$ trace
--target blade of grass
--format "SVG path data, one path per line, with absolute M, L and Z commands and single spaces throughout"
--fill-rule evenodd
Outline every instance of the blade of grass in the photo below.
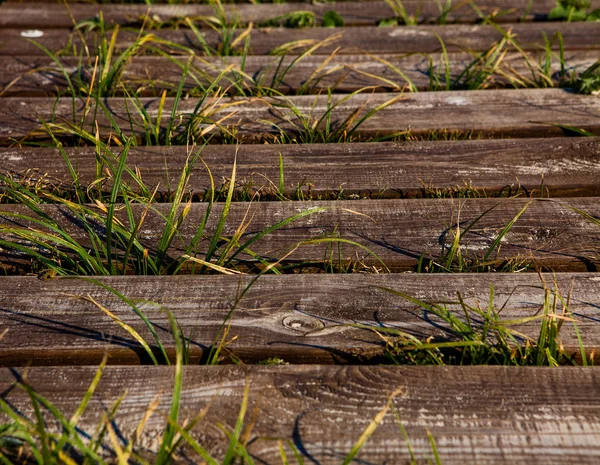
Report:
M 395 397 L 404 393 L 404 388 L 398 388 L 389 397 L 383 409 L 375 416 L 354 445 L 351 451 L 343 460 L 342 465 L 349 465 L 360 451 L 366 442 L 372 435 L 387 413 L 390 408 Z

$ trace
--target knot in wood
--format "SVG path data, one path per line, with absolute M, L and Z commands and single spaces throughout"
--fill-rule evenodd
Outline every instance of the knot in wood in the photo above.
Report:
M 306 334 L 312 331 L 324 328 L 325 325 L 318 319 L 309 316 L 303 315 L 294 315 L 285 317 L 282 321 L 283 326 L 292 330 Z

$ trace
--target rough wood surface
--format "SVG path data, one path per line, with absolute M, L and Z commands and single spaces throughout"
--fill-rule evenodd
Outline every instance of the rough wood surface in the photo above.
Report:
M 0 7 L 0 27 L 21 27 L 68 28 L 73 26 L 73 19 L 77 22 L 96 17 L 102 12 L 106 24 L 142 24 L 144 16 L 167 22 L 188 17 L 193 18 L 213 16 L 217 14 L 214 7 L 207 5 L 190 4 L 178 5 L 95 5 L 74 3 L 69 5 L 70 14 L 63 4 L 47 4 L 42 7 L 27 4 L 6 3 Z M 377 25 L 381 20 L 393 18 L 395 14 L 386 1 L 352 2 L 354 1 L 317 4 L 310 3 L 300 4 L 251 4 L 223 5 L 229 21 L 240 21 L 244 24 L 252 22 L 260 24 L 298 11 L 313 12 L 316 24 L 321 26 L 323 15 L 329 11 L 336 11 L 344 20 L 344 26 L 367 25 Z M 547 19 L 549 11 L 556 5 L 554 0 L 534 0 L 530 7 L 521 0 L 478 0 L 476 4 L 484 16 L 492 15 L 496 21 L 537 21 Z M 407 14 L 420 23 L 439 22 L 442 12 L 434 0 L 422 1 L 413 1 L 403 2 Z M 464 23 L 480 21 L 480 16 L 467 2 L 454 0 L 452 8 L 444 18 L 446 23 L 460 22 Z M 202 21 L 195 21 L 202 27 Z
M 383 54 L 424 52 L 429 53 L 441 51 L 440 37 L 450 52 L 487 49 L 504 36 L 493 27 L 486 25 L 454 25 L 434 26 L 423 25 L 406 27 L 359 27 L 337 30 L 329 28 L 312 28 L 306 29 L 274 28 L 252 29 L 249 52 L 255 55 L 267 55 L 279 46 L 295 41 L 309 41 L 309 45 L 294 47 L 289 53 L 297 52 L 326 39 L 331 39 L 326 43 L 312 53 L 330 55 L 338 47 L 341 54 L 355 54 L 361 51 Z M 597 50 L 600 46 L 600 30 L 595 22 L 571 23 L 539 23 L 527 24 L 507 24 L 502 27 L 512 32 L 523 50 L 544 50 L 545 38 L 552 39 L 553 49 L 558 50 L 559 44 L 555 37 L 557 31 L 562 35 L 564 46 L 571 50 Z M 78 34 L 68 29 L 54 29 L 40 28 L 35 40 L 53 52 L 63 50 L 62 55 L 79 55 L 84 51 Z M 46 55 L 41 49 L 23 36 L 29 34 L 22 28 L 0 28 L 0 55 Z M 203 54 L 203 49 L 192 31 L 183 29 L 177 30 L 160 29 L 152 32 L 159 38 L 189 47 L 198 54 Z M 116 41 L 117 52 L 132 44 L 138 36 L 138 31 L 121 30 Z M 212 30 L 202 31 L 205 40 L 210 47 L 218 48 L 221 41 L 220 36 Z M 99 43 L 98 33 L 85 34 L 90 55 L 95 54 Z M 150 45 L 158 46 L 172 53 L 189 55 L 181 49 L 151 42 Z
M 600 450 L 600 408 L 597 401 L 600 372 L 598 368 L 557 369 L 501 367 L 340 367 L 306 366 L 302 367 L 188 367 L 184 369 L 180 422 L 192 418 L 208 406 L 208 412 L 192 433 L 209 452 L 219 457 L 224 456 L 228 440 L 216 425 L 222 423 L 232 430 L 238 415 L 246 382 L 250 392 L 246 421 L 249 451 L 257 463 L 281 464 L 278 440 L 282 440 L 288 457 L 293 456 L 288 440 L 303 454 L 305 463 L 339 464 L 371 421 L 383 408 L 392 392 L 402 389 L 393 402 L 419 464 L 434 460 L 427 432 L 432 433 L 442 464 L 503 464 L 526 463 L 545 465 L 596 464 Z M 167 367 L 148 368 L 108 367 L 79 425 L 81 429 L 91 435 L 101 420 L 101 415 L 129 388 L 114 422 L 120 433 L 130 438 L 153 398 L 160 394 L 160 408 L 150 418 L 137 445 L 156 453 L 168 413 L 174 370 Z M 95 374 L 94 367 L 82 368 L 32 368 L 26 371 L 29 382 L 70 418 Z M 410 456 L 394 415 L 390 411 L 356 458 L 364 463 L 409 463 Z M 36 421 L 27 393 L 9 386 L 25 371 L 3 369 L 0 378 L 1 395 L 16 409 Z
M 596 218 L 600 217 L 600 205 L 594 197 L 561 201 L 514 199 L 381 200 L 304 202 L 261 202 L 232 204 L 222 235 L 230 238 L 243 222 L 249 222 L 242 239 L 248 238 L 287 218 L 321 207 L 326 209 L 305 216 L 267 235 L 252 245 L 252 250 L 266 258 L 279 259 L 288 253 L 285 263 L 323 262 L 330 256 L 327 251 L 330 244 L 305 244 L 296 249 L 297 244 L 310 239 L 340 237 L 366 246 L 392 270 L 413 270 L 422 256 L 438 257 L 442 250 L 451 247 L 458 220 L 463 230 L 480 215 L 485 214 L 467 233 L 462 234 L 462 251 L 465 257 L 482 259 L 505 226 L 528 204 L 527 209 L 501 241 L 499 250 L 490 252 L 488 258 L 498 264 L 508 259 L 518 259 L 537 267 L 559 271 L 597 270 L 600 250 L 600 228 L 573 210 L 577 208 Z M 158 245 L 171 204 L 156 204 L 156 212 L 149 211 L 138 239 L 151 251 Z M 179 228 L 180 236 L 174 240 L 169 252 L 172 257 L 181 254 L 201 223 L 206 207 L 206 203 L 192 204 L 188 215 Z M 42 210 L 53 218 L 73 238 L 86 247 L 90 245 L 88 236 L 79 221 L 62 205 L 41 205 Z M 342 244 L 340 251 L 333 252 L 333 264 L 364 263 L 382 268 L 381 263 L 371 254 L 350 244 Z M 0 219 L 0 228 L 11 225 L 32 226 L 29 222 L 12 217 L 14 213 L 31 214 L 24 205 L 2 205 Z M 5 250 L 0 258 L 7 271 L 14 272 L 29 266 L 21 253 Z M 215 204 L 205 230 L 209 236 L 216 227 L 223 204 Z M 138 204 L 133 206 L 134 213 L 138 218 L 146 207 Z M 197 245 L 200 255 L 208 249 L 208 240 Z M 255 263 L 251 257 L 241 253 L 237 258 L 250 264 Z M 124 212 L 120 211 L 121 220 L 129 224 Z M 97 225 L 97 233 L 102 235 L 102 225 Z
M 426 197 L 447 194 L 460 195 L 460 189 L 476 189 L 481 196 L 510 195 L 565 197 L 600 195 L 600 138 L 550 138 L 544 139 L 485 140 L 436 142 L 270 145 L 208 145 L 202 151 L 202 157 L 219 185 L 231 177 L 234 157 L 237 151 L 237 179 L 239 188 L 258 193 L 261 198 L 272 199 L 279 190 L 280 154 L 283 158 L 285 195 L 295 197 L 299 188 L 304 196 L 317 199 L 356 196 L 374 198 Z M 11 176 L 14 180 L 38 183 L 67 193 L 72 190 L 72 179 L 58 150 L 43 148 L 0 148 L 0 173 Z M 138 171 L 151 191 L 158 187 L 158 200 L 168 200 L 169 186 L 176 186 L 189 152 L 185 147 L 139 147 L 128 152 L 128 166 Z M 96 157 L 95 148 L 65 148 L 77 172 L 81 183 L 88 185 L 96 179 Z M 200 197 L 211 189 L 204 165 L 198 163 L 193 170 L 188 186 L 191 193 Z M 107 193 L 112 185 L 105 184 Z
M 423 339 L 433 337 L 435 341 L 456 340 L 447 323 L 433 313 L 380 288 L 393 289 L 432 304 L 445 304 L 455 317 L 465 319 L 464 311 L 458 304 L 458 292 L 468 305 L 488 309 L 491 286 L 494 290 L 493 306 L 501 321 L 515 321 L 543 314 L 545 288 L 555 290 L 567 300 L 587 354 L 600 350 L 598 307 L 600 300 L 600 277 L 597 273 L 545 275 L 543 279 L 535 273 L 513 274 L 494 273 L 490 274 L 372 274 L 322 275 L 306 274 L 262 277 L 254 282 L 235 308 L 227 335 L 228 344 L 222 354 L 224 362 L 233 356 L 247 364 L 277 357 L 291 363 L 349 363 L 381 361 L 385 352 L 384 340 L 374 331 L 384 328 L 393 328 Z M 148 363 L 149 359 L 138 342 L 93 304 L 77 297 L 91 296 L 152 343 L 152 335 L 131 307 L 97 284 L 78 279 L 59 278 L 42 280 L 32 277 L 2 277 L 0 281 L 0 333 L 7 331 L 0 343 L 0 366 L 44 365 L 82 365 L 99 363 L 104 353 L 110 354 L 110 364 L 129 364 Z M 222 325 L 242 290 L 252 283 L 250 277 L 220 276 L 167 276 L 155 277 L 130 276 L 96 279 L 135 302 L 153 324 L 170 356 L 174 358 L 174 344 L 165 308 L 172 311 L 189 341 L 191 363 L 205 361 Z M 580 350 L 572 322 L 566 320 L 558 337 L 569 352 L 576 356 Z M 519 332 L 518 340 L 524 344 L 527 337 L 537 341 L 541 319 L 506 326 Z M 470 316 L 476 327 L 483 324 L 473 312 Z M 353 324 L 366 325 L 374 330 L 353 328 Z M 563 310 L 559 301 L 556 312 L 561 314 Z
M 218 84 L 225 89 L 240 81 L 249 92 L 257 90 L 259 86 L 267 86 L 285 94 L 306 93 L 321 93 L 330 90 L 343 93 L 356 91 L 367 86 L 375 86 L 375 91 L 386 92 L 410 88 L 411 84 L 419 90 L 431 90 L 431 71 L 438 76 L 440 86 L 445 86 L 445 58 L 440 54 L 401 55 L 338 55 L 331 59 L 321 56 L 308 56 L 290 66 L 296 57 L 292 56 L 284 58 L 269 56 L 227 57 L 222 58 L 196 57 L 189 68 L 183 92 L 200 93 L 200 84 L 207 88 L 228 67 L 233 67 Z M 12 57 L 0 55 L 0 96 L 40 96 L 63 95 L 69 89 L 62 70 L 47 57 Z M 152 57 L 140 56 L 132 59 L 125 65 L 117 85 L 110 91 L 117 95 L 123 95 L 122 84 L 132 93 L 144 96 L 158 96 L 165 90 L 174 95 L 180 82 L 187 59 L 176 56 L 168 57 Z M 533 79 L 541 79 L 541 68 L 532 72 L 521 53 L 510 53 L 504 56 L 492 74 L 481 84 L 482 88 L 514 87 L 512 83 L 526 82 Z M 597 51 L 571 51 L 566 50 L 565 57 L 566 74 L 562 76 L 560 63 L 554 59 L 548 76 L 557 85 L 582 72 L 594 64 L 598 57 Z M 489 65 L 483 60 L 477 62 L 479 54 L 449 53 L 448 62 L 454 88 L 467 88 L 471 84 L 464 73 L 470 68 L 473 81 L 477 71 Z M 81 75 L 83 82 L 89 86 L 96 61 L 91 58 L 83 62 L 77 57 L 64 57 L 60 62 L 72 78 Z M 536 62 L 543 59 L 542 54 L 533 53 L 527 58 Z M 242 63 L 244 73 L 252 78 L 240 79 Z M 393 69 L 401 70 L 403 76 Z
M 271 141 L 283 132 L 291 139 L 305 141 L 303 128 L 306 121 L 312 124 L 321 119 L 321 128 L 325 123 L 325 114 L 330 113 L 330 127 L 335 130 L 351 117 L 356 121 L 356 112 L 364 116 L 367 111 L 385 103 L 389 104 L 365 120 L 353 133 L 354 138 L 369 139 L 410 132 L 414 136 L 429 135 L 433 132 L 468 134 L 472 137 L 543 137 L 564 135 L 565 131 L 556 125 L 566 125 L 598 133 L 600 129 L 600 99 L 561 89 L 529 89 L 525 90 L 497 90 L 391 94 L 386 93 L 370 94 L 362 93 L 349 97 L 340 95 L 302 96 L 279 98 L 222 99 L 217 102 L 218 108 L 204 124 L 229 116 L 221 125 L 235 130 L 235 138 L 245 142 L 258 142 Z M 26 137 L 30 140 L 49 139 L 39 120 L 61 123 L 76 121 L 78 126 L 83 119 L 82 112 L 87 100 L 16 97 L 3 99 L 0 111 L 0 144 L 6 145 Z M 113 98 L 103 101 L 115 122 L 130 133 L 130 127 L 139 138 L 148 136 L 147 126 L 134 111 L 131 101 L 127 102 L 122 98 Z M 114 128 L 102 110 L 98 108 L 97 121 L 101 137 L 108 137 Z M 196 108 L 199 100 L 190 98 L 179 102 L 178 114 L 185 120 Z M 145 106 L 149 118 L 158 118 L 160 99 L 141 98 L 137 101 Z M 165 131 L 170 116 L 173 99 L 168 98 L 162 114 L 162 127 Z M 93 121 L 94 111 L 89 111 L 82 126 L 94 134 L 97 128 Z M 303 115 L 303 121 L 296 116 L 297 111 Z M 175 131 L 183 131 L 184 125 L 180 125 Z M 78 114 L 73 115 L 74 102 Z M 55 128 L 58 137 L 62 137 L 59 130 Z
M 313 13 L 316 24 L 321 26 L 323 14 L 334 9 L 344 20 L 344 26 L 364 25 L 376 26 L 380 20 L 395 17 L 392 9 L 383 1 L 374 1 L 369 3 L 345 2 L 336 5 L 328 4 L 307 4 L 300 6 L 296 4 L 252 4 L 224 5 L 227 21 L 238 21 L 242 24 L 276 21 L 283 25 L 286 19 L 281 17 L 301 11 Z M 199 27 L 207 27 L 202 18 L 214 17 L 219 13 L 213 6 L 192 4 L 178 5 L 105 5 L 71 4 L 69 10 L 76 23 L 99 16 L 100 11 L 107 25 L 141 25 L 146 17 L 148 21 L 170 22 L 179 20 L 181 26 L 185 27 L 184 18 L 189 17 Z M 49 4 L 43 6 L 5 4 L 0 7 L 0 27 L 71 28 L 74 24 L 68 10 L 61 4 Z M 439 9 L 431 1 L 421 19 L 433 21 L 439 17 Z M 469 19 L 474 22 L 477 13 L 473 11 Z M 512 17 L 519 19 L 516 7 Z M 542 11 L 536 9 L 541 17 Z M 521 11 L 521 17 L 526 11 Z

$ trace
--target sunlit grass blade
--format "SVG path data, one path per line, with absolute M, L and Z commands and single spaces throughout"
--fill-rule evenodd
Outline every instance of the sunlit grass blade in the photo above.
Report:
M 233 163 L 231 175 L 226 199 L 223 206 L 220 218 L 214 233 L 205 257 L 205 261 L 210 261 L 217 248 L 221 233 L 226 223 L 232 200 L 235 188 L 236 172 L 236 166 L 237 153 Z
M 226 275 L 240 275 L 245 273 L 224 267 L 201 259 L 184 254 L 182 257 L 183 258 L 190 261 L 201 264 L 202 266 L 213 270 Z
M 174 429 L 183 439 L 190 448 L 195 452 L 205 461 L 207 465 L 222 465 L 210 455 L 207 450 L 203 447 L 190 435 L 188 431 L 180 426 L 176 423 L 170 423 Z
M 353 446 L 351 452 L 343 459 L 342 465 L 349 465 L 360 451 L 366 442 L 372 435 L 383 419 L 392 405 L 393 400 L 399 395 L 404 394 L 404 388 L 398 388 L 389 397 L 384 407 L 373 419 Z
M 104 306 L 98 302 L 90 295 L 84 297 L 82 296 L 72 296 L 89 302 L 93 304 L 101 310 L 105 314 L 108 316 L 122 328 L 128 332 L 144 349 L 154 364 L 155 365 L 159 365 L 158 361 L 154 355 L 152 350 L 144 338 L 130 325 L 126 323 L 115 314 L 109 310 Z
M 325 207 L 311 207 L 311 208 L 295 215 L 289 217 L 265 229 L 257 234 L 236 249 L 222 266 L 226 267 L 230 266 L 233 261 L 237 256 L 245 251 L 252 246 L 252 245 L 263 237 L 279 229 L 304 217 L 323 212 L 328 209 Z
M 106 251 L 108 274 L 114 274 L 112 255 L 112 250 L 113 238 L 112 236 L 113 220 L 118 196 L 121 191 L 121 181 L 129 150 L 132 142 L 128 140 L 125 147 L 121 153 L 119 158 L 119 162 L 113 178 L 113 185 L 109 202 L 108 210 L 106 216 Z
M 138 307 L 133 301 L 114 288 L 106 284 L 102 281 L 94 278 L 84 277 L 81 276 L 73 279 L 81 279 L 96 285 L 104 289 L 118 298 L 130 307 L 138 317 L 140 317 L 152 335 L 156 344 L 160 351 L 163 358 L 162 363 L 171 364 L 165 348 L 157 334 L 152 323 L 144 313 Z
M 506 225 L 497 235 L 490 245 L 486 253 L 483 258 L 484 262 L 488 260 L 492 253 L 497 250 L 501 242 L 505 237 L 516 222 L 520 217 L 528 208 L 532 202 L 527 202 L 524 206 Z
M 26 383 L 21 383 L 17 385 L 24 389 L 30 397 L 34 406 L 34 409 L 39 409 L 39 405 L 41 405 L 50 412 L 51 415 L 58 421 L 65 430 L 69 437 L 69 443 L 76 447 L 81 454 L 99 464 L 105 463 L 100 456 L 99 456 L 88 447 L 82 440 L 78 431 L 62 413 L 59 409 L 54 406 L 51 402 L 36 392 L 33 387 Z M 44 429 L 44 432 L 40 434 L 47 438 L 47 434 Z M 54 463 L 49 461 L 43 463 Z M 45 428 L 44 424 L 41 428 Z
M 105 355 L 102 360 L 97 370 L 95 375 L 86 392 L 79 404 L 75 412 L 70 419 L 70 424 L 76 427 L 96 390 L 101 378 L 102 378 L 108 359 L 108 355 Z M 68 435 L 64 433 L 63 434 L 54 449 L 61 452 L 63 448 L 68 442 Z
M 236 457 L 236 452 L 238 447 L 248 405 L 250 385 L 248 381 L 246 381 L 244 392 L 240 409 L 236 423 L 227 449 L 221 465 L 231 465 Z
M 165 429 L 158 454 L 155 463 L 157 465 L 168 464 L 174 451 L 173 448 L 176 431 L 172 424 L 177 424 L 178 420 L 181 403 L 181 395 L 183 383 L 183 348 L 180 336 L 180 329 L 172 312 L 166 309 L 166 313 L 170 324 L 172 334 L 174 338 L 176 350 L 176 361 L 174 369 L 174 383 L 173 392 L 169 416 L 169 423 Z

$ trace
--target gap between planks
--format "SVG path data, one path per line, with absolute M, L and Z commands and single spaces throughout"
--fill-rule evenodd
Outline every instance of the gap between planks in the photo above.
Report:
M 190 149 L 185 147 L 138 147 L 128 151 L 128 167 L 139 172 L 150 192 L 158 187 L 156 200 L 168 201 L 190 154 L 201 150 L 201 157 L 219 186 L 231 178 L 234 157 L 237 163 L 236 183 L 240 194 L 246 193 L 259 199 L 276 199 L 280 191 L 280 154 L 283 162 L 284 195 L 294 198 L 334 199 L 339 198 L 404 198 L 453 195 L 505 196 L 521 195 L 539 197 L 600 196 L 600 138 L 548 138 L 532 139 L 381 143 L 268 145 L 208 145 L 201 149 Z M 0 148 L 0 172 L 15 181 L 45 187 L 54 192 L 72 193 L 72 179 L 57 148 Z M 96 152 L 94 148 L 67 148 L 65 152 L 79 175 L 79 182 L 86 186 L 96 180 Z M 205 166 L 198 162 L 192 171 L 188 186 L 190 195 L 201 198 L 211 190 Z M 112 186 L 108 183 L 103 186 L 105 192 L 109 193 Z M 114 149 L 115 157 L 122 151 L 118 148 Z M 126 174 L 125 182 L 132 183 Z
M 230 71 L 220 78 L 218 85 L 237 94 L 239 85 L 251 94 L 266 86 L 284 94 L 335 92 L 353 92 L 372 85 L 378 93 L 410 89 L 431 90 L 432 81 L 437 76 L 439 87 L 445 88 L 445 60 L 442 54 L 392 55 L 366 55 L 336 55 L 332 59 L 324 56 L 290 57 L 260 56 L 214 58 L 210 57 L 195 57 L 188 68 L 183 91 L 199 94 L 230 66 Z M 507 53 L 492 72 L 486 71 L 480 54 L 448 53 L 448 65 L 453 87 L 467 87 L 480 77 L 475 70 L 490 75 L 480 84 L 481 88 L 532 86 L 531 82 L 549 79 L 557 86 L 562 85 L 594 64 L 597 59 L 597 51 L 564 51 L 564 74 L 560 63 L 553 61 L 546 77 L 542 78 L 542 68 L 530 67 L 526 62 L 537 63 L 546 58 L 543 53 L 531 53 L 525 58 L 521 53 Z M 70 90 L 62 70 L 47 57 L 9 57 L 0 55 L 0 68 L 4 70 L 0 78 L 0 96 L 40 96 L 63 95 Z M 165 90 L 175 94 L 188 60 L 178 56 L 160 57 L 137 56 L 128 61 L 120 75 L 118 84 L 109 89 L 111 95 L 124 95 L 123 85 L 130 95 L 157 96 Z M 91 58 L 82 62 L 79 58 L 65 57 L 59 60 L 72 81 L 78 75 L 88 87 L 96 61 Z M 464 75 L 469 68 L 473 71 Z
M 283 131 L 292 141 L 306 142 L 305 122 L 312 124 L 329 113 L 332 133 L 357 111 L 363 115 L 380 105 L 387 104 L 355 128 L 354 139 L 370 139 L 406 135 L 430 137 L 432 133 L 438 137 L 538 137 L 559 136 L 569 132 L 556 125 L 580 128 L 593 133 L 600 131 L 600 99 L 562 89 L 528 89 L 520 90 L 458 91 L 397 94 L 372 94 L 362 93 L 350 96 L 299 96 L 272 98 L 222 98 L 215 101 L 209 116 L 204 116 L 204 125 L 228 116 L 213 133 L 212 141 L 219 141 L 220 131 L 233 132 L 235 140 L 248 143 L 277 140 Z M 13 97 L 3 99 L 0 111 L 0 145 L 14 144 L 27 140 L 45 140 L 50 139 L 38 119 L 59 124 L 55 131 L 61 139 L 60 128 L 68 130 L 69 121 L 83 122 L 82 128 L 95 133 L 94 111 L 89 111 L 85 120 L 82 115 L 86 99 Z M 132 129 L 137 137 L 148 137 L 147 126 L 132 109 L 133 101 L 122 98 L 110 98 L 103 101 L 115 122 L 128 132 Z M 153 126 L 158 115 L 160 99 L 139 98 L 136 102 L 144 106 Z M 197 99 L 188 98 L 180 101 L 177 113 L 185 121 L 198 105 Z M 113 125 L 100 109 L 96 115 L 101 138 L 113 132 Z M 167 97 L 162 115 L 162 124 L 166 125 L 174 99 Z M 184 126 L 181 122 L 175 133 L 184 131 Z M 73 114 L 73 105 L 78 113 Z M 301 120 L 296 113 L 303 115 Z
M 569 465 L 596 464 L 600 453 L 600 408 L 597 401 L 600 372 L 598 368 L 436 367 L 331 367 L 327 366 L 279 367 L 223 367 L 184 367 L 179 423 L 193 418 L 208 406 L 208 411 L 191 433 L 210 453 L 221 459 L 230 441 L 216 425 L 220 423 L 232 431 L 238 418 L 246 383 L 249 387 L 249 402 L 245 422 L 249 454 L 259 463 L 280 465 L 279 439 L 288 457 L 293 456 L 291 443 L 307 461 L 328 465 L 339 464 L 352 448 L 370 422 L 383 409 L 392 391 L 401 390 L 392 402 L 400 420 L 389 411 L 356 458 L 373 463 L 396 463 L 411 460 L 407 444 L 399 432 L 398 420 L 406 431 L 418 463 L 435 460 L 428 433 L 432 436 L 443 465 L 526 463 L 544 465 Z M 131 437 L 144 416 L 152 399 L 159 395 L 160 407 L 149 420 L 135 445 L 147 454 L 156 454 L 168 415 L 175 369 L 167 367 L 107 367 L 78 426 L 78 431 L 92 435 L 106 410 L 127 391 L 113 423 L 124 438 Z M 37 392 L 46 397 L 68 418 L 75 412 L 95 374 L 95 368 L 32 368 L 27 369 L 27 378 Z M 30 398 L 24 391 L 10 386 L 24 371 L 3 369 L 0 373 L 0 389 L 2 396 L 14 409 L 36 422 Z M 57 424 L 44 409 L 49 429 Z M 189 449 L 184 455 L 194 461 L 201 460 Z
M 197 19 L 220 15 L 220 11 L 211 5 L 184 4 L 180 5 L 95 5 L 71 3 L 68 10 L 63 4 L 46 4 L 42 7 L 29 4 L 6 3 L 0 7 L 0 27 L 68 28 L 79 22 L 98 17 L 101 11 L 106 25 L 141 25 L 145 16 L 163 22 L 183 21 L 185 17 L 196 18 L 195 23 L 199 26 L 206 26 Z M 343 18 L 345 26 L 377 26 L 381 20 L 393 18 L 397 15 L 385 1 L 356 2 L 346 1 L 345 2 L 318 4 L 310 3 L 300 4 L 252 4 L 222 5 L 228 21 L 246 24 L 251 22 L 259 24 L 274 20 L 284 25 L 286 19 L 281 17 L 297 12 L 310 12 L 314 14 L 315 24 L 321 27 L 324 14 L 333 10 Z M 521 0 L 479 0 L 475 3 L 483 15 L 493 17 L 496 22 L 536 21 L 547 20 L 550 10 L 556 6 L 555 0 L 536 0 L 527 5 Z M 443 11 L 435 1 L 428 0 L 420 2 L 414 1 L 403 2 L 407 15 L 414 18 L 418 23 L 434 23 L 439 21 Z M 455 0 L 453 6 L 444 17 L 446 23 L 469 23 L 481 21 L 481 17 L 468 3 Z
M 251 250 L 265 259 L 274 261 L 286 256 L 285 263 L 298 265 L 308 262 L 324 266 L 329 258 L 334 266 L 360 269 L 365 266 L 385 270 L 384 263 L 391 271 L 414 270 L 423 257 L 438 260 L 442 250 L 446 251 L 451 247 L 458 217 L 463 230 L 477 218 L 482 216 L 462 238 L 461 247 L 463 258 L 481 262 L 485 254 L 497 266 L 508 261 L 556 271 L 598 271 L 600 249 L 600 228 L 573 209 L 578 209 L 595 218 L 600 217 L 600 205 L 596 197 L 561 200 L 493 199 L 441 199 L 287 202 L 232 203 L 221 236 L 232 237 L 242 223 L 249 222 L 241 239 L 243 241 L 286 219 L 301 213 L 306 215 L 274 231 L 252 245 Z M 172 204 L 156 204 L 146 216 L 138 237 L 143 246 L 153 251 L 158 245 Z M 179 232 L 168 251 L 168 257 L 175 259 L 183 253 L 205 214 L 207 203 L 193 203 L 179 228 Z M 68 235 L 85 247 L 91 247 L 90 239 L 78 219 L 63 205 L 40 205 L 40 209 L 55 220 Z M 39 226 L 13 216 L 14 214 L 35 216 L 25 205 L 3 205 L 0 217 L 0 229 L 17 225 L 23 227 Z M 12 274 L 30 270 L 29 258 L 5 248 L 0 259 L 6 271 Z M 303 244 L 306 240 L 337 237 L 353 241 L 368 248 L 368 252 L 352 244 L 341 244 L 339 252 L 328 249 L 331 243 Z M 224 204 L 213 204 L 204 233 L 209 237 L 215 229 Z M 502 240 L 498 249 L 488 253 L 489 249 L 503 229 L 522 209 L 526 209 Z M 234 261 L 240 266 L 253 268 L 258 263 L 244 252 Z M 144 204 L 133 204 L 131 208 L 136 222 L 145 210 Z M 127 225 L 129 221 L 121 206 L 117 206 L 118 217 Z M 203 240 L 196 248 L 201 257 L 209 245 Z
M 249 55 L 269 55 L 278 47 L 297 41 L 303 42 L 289 49 L 287 53 L 298 53 L 320 42 L 322 44 L 311 54 L 328 55 L 337 49 L 343 54 L 354 54 L 365 52 L 380 54 L 434 53 L 442 50 L 440 38 L 449 52 L 486 50 L 505 36 L 491 25 L 452 25 L 436 26 L 423 25 L 385 28 L 381 27 L 325 28 L 294 29 L 286 28 L 254 28 L 250 34 Z M 551 41 L 552 49 L 558 52 L 559 44 L 555 34 L 560 33 L 567 48 L 572 51 L 581 50 L 597 50 L 600 46 L 600 30 L 594 22 L 572 23 L 544 22 L 538 23 L 509 23 L 502 25 L 503 30 L 512 32 L 522 50 L 545 50 L 547 40 Z M 35 40 L 54 53 L 65 48 L 60 54 L 78 56 L 85 52 L 78 34 L 68 29 L 50 29 L 40 28 Z M 0 28 L 0 55 L 20 56 L 35 55 L 45 55 L 44 51 L 22 35 L 27 33 L 23 28 Z M 151 32 L 158 38 L 184 46 L 199 54 L 204 54 L 204 50 L 193 32 L 185 29 L 174 30 L 162 29 Z M 117 36 L 116 49 L 118 54 L 138 38 L 138 31 L 121 30 Z M 95 55 L 101 41 L 97 32 L 84 34 L 90 55 Z M 215 30 L 201 31 L 209 47 L 218 48 L 223 39 Z M 148 42 L 152 45 L 175 54 L 189 55 L 189 50 L 169 46 L 165 43 Z

